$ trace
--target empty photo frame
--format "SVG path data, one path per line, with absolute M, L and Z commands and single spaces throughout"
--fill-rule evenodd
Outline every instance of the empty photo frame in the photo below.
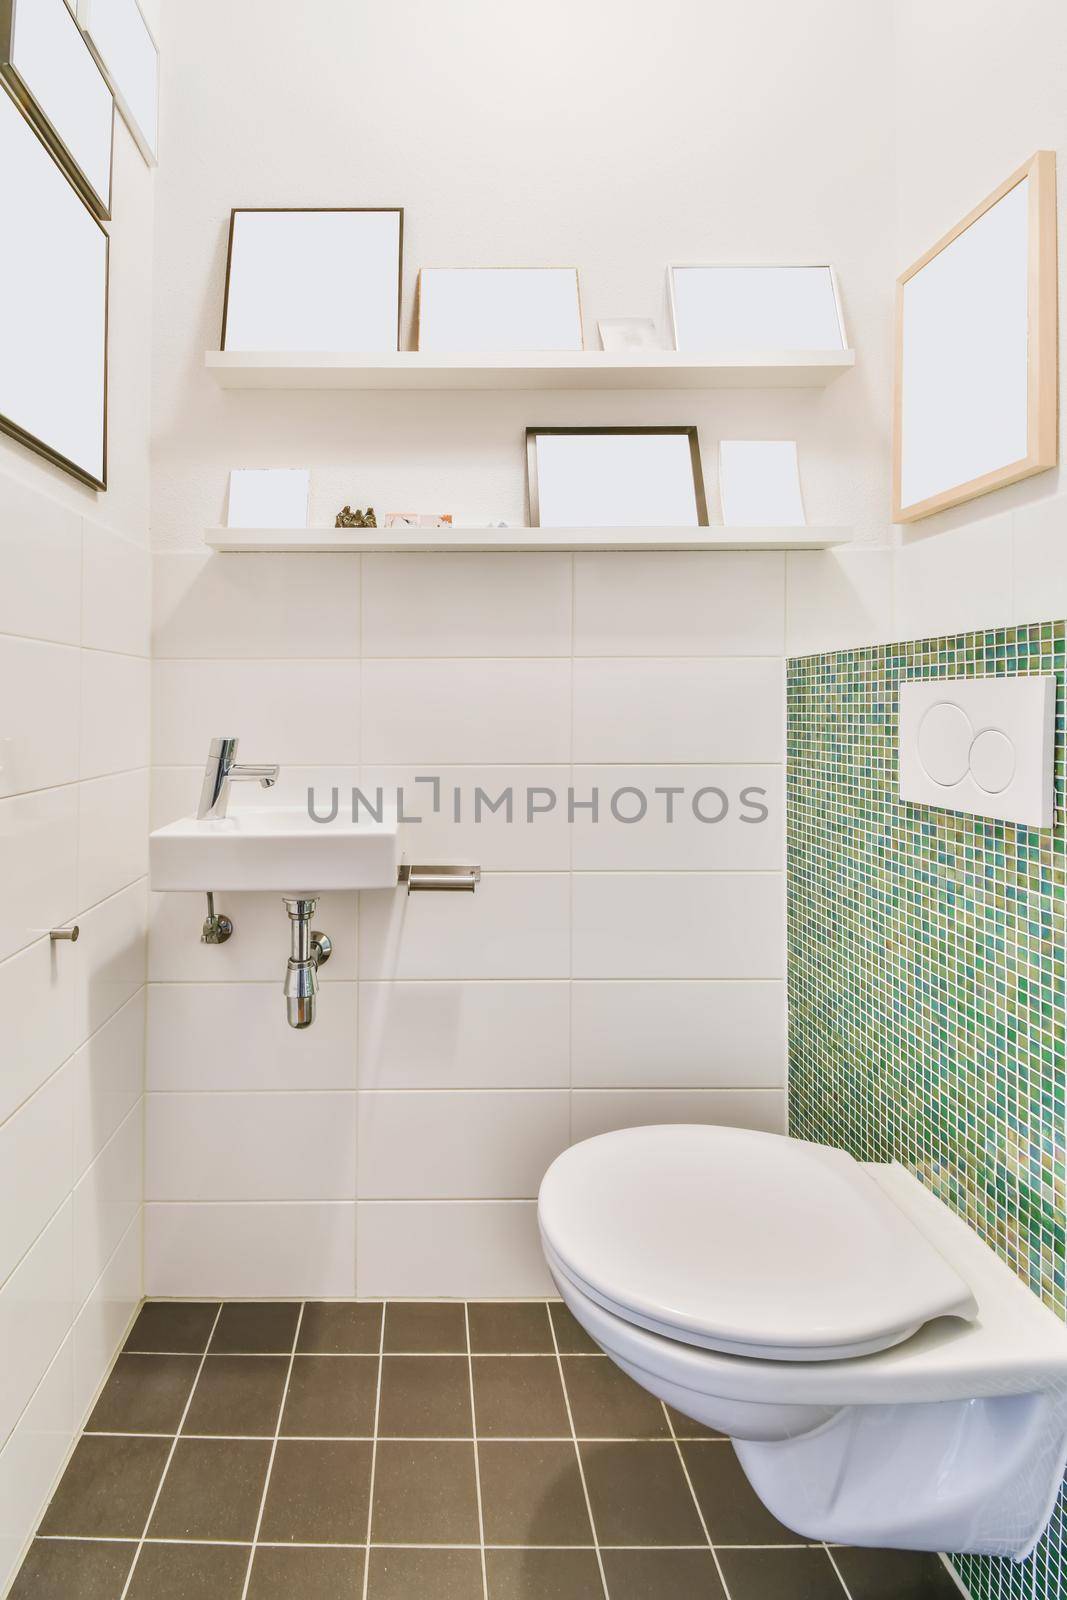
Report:
M 894 415 L 894 521 L 911 522 L 1052 467 L 1057 461 L 1056 209 L 1054 153 L 1039 151 L 898 279 L 896 373 Z
M 221 350 L 238 351 L 381 353 L 399 350 L 403 213 L 401 208 L 235 208 L 231 213 Z
M 233 528 L 303 528 L 307 526 L 310 488 L 310 472 L 306 469 L 235 469 L 230 472 L 227 526 Z
M 0 429 L 85 483 L 103 490 L 106 486 L 106 427 L 108 236 L 11 98 L 0 90 L 0 157 L 7 238 L 18 243 L 0 251 L 0 303 L 3 307 L 3 352 L 0 361 Z
M 723 441 L 719 444 L 719 482 L 724 524 L 731 527 L 791 527 L 804 525 L 805 517 L 800 484 L 796 441 Z
M 0 5 L 0 71 L 10 91 L 96 216 L 110 218 L 114 107 L 114 98 L 65 0 L 8 0 Z
M 632 427 L 531 427 L 526 430 L 528 478 L 531 525 L 543 527 L 706 527 L 708 520 L 696 427 L 688 426 Z
M 159 51 L 136 0 L 77 0 L 78 20 L 129 130 L 148 165 L 156 166 L 158 157 L 159 81 Z
M 830 266 L 678 265 L 668 267 L 668 291 L 675 350 L 692 353 L 791 351 L 845 349 L 846 341 L 834 274 Z
M 584 347 L 578 274 L 575 268 L 498 268 L 452 269 L 424 268 L 419 272 L 417 298 L 417 349 L 426 352 L 471 353 L 502 353 L 522 351 L 579 351 Z

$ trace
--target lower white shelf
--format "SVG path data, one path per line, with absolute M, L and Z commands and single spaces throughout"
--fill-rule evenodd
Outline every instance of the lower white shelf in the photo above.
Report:
M 450 526 L 428 529 L 405 527 L 360 530 L 338 529 L 261 529 L 214 527 L 205 530 L 204 541 L 215 552 L 265 552 L 349 553 L 540 552 L 771 550 L 820 551 L 852 542 L 852 529 L 845 527 L 802 527 L 528 528 L 488 528 Z

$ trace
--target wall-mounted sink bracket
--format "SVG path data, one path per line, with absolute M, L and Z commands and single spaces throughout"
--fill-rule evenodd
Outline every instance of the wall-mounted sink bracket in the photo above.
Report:
M 418 865 L 401 862 L 396 875 L 398 884 L 406 884 L 408 893 L 427 891 L 461 891 L 474 892 L 481 878 L 481 868 L 477 865 Z
M 216 914 L 214 903 L 214 893 L 206 890 L 207 916 L 202 927 L 201 942 L 210 945 L 220 945 L 228 941 L 234 930 L 232 920 L 223 913 Z

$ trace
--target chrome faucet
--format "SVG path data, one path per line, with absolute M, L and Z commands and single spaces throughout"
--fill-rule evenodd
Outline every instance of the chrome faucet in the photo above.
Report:
M 274 787 L 281 769 L 275 764 L 236 764 L 238 741 L 237 737 L 216 737 L 211 740 L 197 813 L 197 820 L 218 820 L 226 817 L 231 780 L 257 780 L 264 789 Z

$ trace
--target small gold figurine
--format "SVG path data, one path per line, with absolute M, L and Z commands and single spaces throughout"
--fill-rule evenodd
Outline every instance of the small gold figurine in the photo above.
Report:
M 357 508 L 354 512 L 347 503 L 337 515 L 335 522 L 335 528 L 377 528 L 377 523 L 373 507 L 368 507 L 365 512 Z

